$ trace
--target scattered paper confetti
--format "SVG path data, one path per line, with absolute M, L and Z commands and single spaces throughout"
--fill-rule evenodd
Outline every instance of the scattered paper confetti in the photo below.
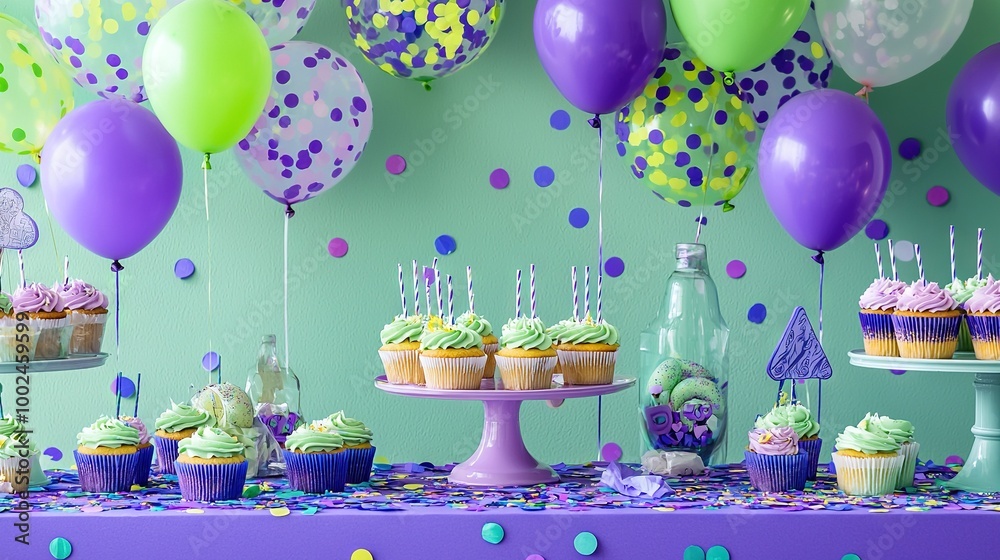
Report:
M 110 390 L 113 395 L 117 395 L 120 391 L 122 398 L 129 398 L 133 396 L 136 388 L 134 382 L 126 376 L 122 376 L 120 384 L 116 376 L 112 381 L 110 386 Z
M 684 550 L 683 560 L 705 560 L 705 554 L 704 550 L 700 547 L 696 545 L 690 545 Z
M 914 259 L 915 252 L 914 251 L 914 245 L 912 242 L 905 240 L 899 240 L 894 243 L 895 255 L 898 261 L 908 262 Z
M 728 550 L 724 547 L 717 545 L 710 547 L 706 554 L 706 560 L 730 560 L 730 555 Z
M 587 556 L 593 555 L 596 551 L 598 546 L 598 541 L 596 536 L 590 532 L 585 531 L 578 533 L 574 539 L 574 547 L 577 552 L 582 555 Z
M 765 305 L 761 303 L 754 303 L 748 311 L 747 317 L 750 322 L 757 324 L 763 323 L 766 317 L 767 313 Z
M 177 278 L 182 279 L 186 279 L 192 276 L 195 271 L 195 265 L 190 259 L 184 258 L 176 260 L 174 267 L 174 273 Z
M 554 182 L 555 174 L 551 168 L 543 165 L 535 169 L 534 174 L 534 182 L 540 187 L 548 187 Z
M 201 361 L 203 369 L 207 371 L 214 371 L 218 369 L 220 365 L 221 359 L 218 353 L 212 351 L 208 351 L 203 357 Z
M 910 137 L 903 140 L 899 145 L 898 152 L 901 157 L 906 160 L 912 160 L 917 158 L 920 154 L 922 150 L 922 144 L 917 138 Z
M 280 507 L 276 508 L 270 508 L 269 511 L 270 514 L 275 517 L 283 517 L 288 516 L 291 512 L 289 508 L 285 507 Z
M 490 173 L 489 180 L 490 184 L 493 188 L 498 190 L 507 188 L 510 183 L 510 177 L 508 172 L 502 168 L 497 168 Z
M 410 484 L 405 484 L 402 488 L 409 490 L 418 490 L 422 488 L 424 486 L 421 484 L 414 483 Z
M 331 256 L 335 258 L 342 258 L 348 253 L 349 247 L 347 242 L 345 239 L 337 237 L 330 240 L 328 244 L 328 251 Z
M 198 508 L 191 508 L 187 509 L 184 509 L 185 513 L 192 514 L 203 514 L 206 512 L 202 509 Z
M 454 253 L 457 248 L 457 244 L 454 238 L 449 235 L 441 235 L 436 238 L 434 243 L 436 251 L 441 255 L 448 255 Z
M 388 172 L 393 175 L 401 175 L 406 169 L 407 163 L 404 157 L 398 154 L 394 154 L 389 156 L 386 160 L 385 167 Z
M 50 458 L 53 461 L 59 461 L 63 458 L 63 453 L 58 448 L 54 447 L 47 447 L 43 452 L 43 454 Z
M 886 222 L 880 219 L 875 219 L 868 223 L 865 229 L 866 235 L 869 239 L 876 240 L 883 240 L 888 236 L 889 228 Z
M 938 207 L 946 205 L 950 199 L 950 193 L 947 188 L 940 186 L 934 186 L 929 189 L 926 195 L 927 202 L 933 206 Z
M 73 549 L 71 543 L 66 539 L 62 537 L 55 537 L 49 544 L 49 551 L 52 557 L 58 560 L 64 560 L 70 557 Z
M 254 484 L 246 487 L 243 491 L 242 496 L 245 498 L 251 499 L 257 497 L 261 493 L 261 489 L 259 485 Z
M 546 560 L 541 555 L 535 554 L 531 554 L 524 559 L 527 560 Z
M 743 277 L 746 274 L 747 270 L 746 264 L 740 260 L 731 260 L 726 266 L 726 272 L 728 276 L 734 279 L 738 279 Z
M 614 278 L 620 276 L 624 273 L 625 267 L 625 262 L 619 257 L 615 256 L 609 258 L 605 263 L 605 271 L 607 275 Z
M 33 185 L 37 178 L 37 171 L 34 166 L 27 164 L 22 164 L 16 168 L 16 177 L 19 184 L 23 187 L 29 187 Z
M 95 513 L 99 512 L 104 511 L 103 507 L 99 505 L 89 505 L 85 506 L 82 506 L 80 509 L 81 512 L 90 513 Z
M 350 560 L 373 560 L 373 556 L 371 552 L 367 549 L 361 548 L 353 551 L 351 555 Z
M 601 450 L 601 456 L 604 461 L 609 462 L 615 462 L 620 460 L 623 454 L 623 450 L 617 443 L 609 442 L 604 445 Z
M 484 524 L 482 528 L 482 536 L 483 540 L 491 544 L 499 544 L 504 538 L 504 529 L 497 523 L 490 522 Z
M 589 213 L 586 209 L 577 207 L 571 210 L 569 214 L 569 223 L 575 228 L 579 229 L 588 225 L 590 217 Z
M 861 558 L 856 554 L 850 553 L 844 555 L 841 560 L 861 560 Z
M 565 130 L 571 125 L 571 118 L 568 112 L 560 109 L 553 112 L 550 117 L 550 125 L 553 129 L 560 130 Z

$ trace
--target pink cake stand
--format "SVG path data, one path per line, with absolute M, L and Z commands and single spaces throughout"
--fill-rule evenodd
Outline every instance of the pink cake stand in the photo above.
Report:
M 539 462 L 526 449 L 521 432 L 519 416 L 521 403 L 527 400 L 544 400 L 557 407 L 564 399 L 600 396 L 619 392 L 634 386 L 635 378 L 616 378 L 612 384 L 588 386 L 562 386 L 561 376 L 557 375 L 551 389 L 523 391 L 505 390 L 496 386 L 493 380 L 484 380 L 480 390 L 442 390 L 412 385 L 394 385 L 387 382 L 385 376 L 379 376 L 375 381 L 375 387 L 386 392 L 411 397 L 446 400 L 478 400 L 484 403 L 484 422 L 482 438 L 477 450 L 470 458 L 454 468 L 449 478 L 450 482 L 476 486 L 527 486 L 558 481 L 559 477 L 549 466 Z

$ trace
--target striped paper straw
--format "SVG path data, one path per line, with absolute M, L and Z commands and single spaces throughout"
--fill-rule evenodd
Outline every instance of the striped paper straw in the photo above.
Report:
M 69 262 L 69 257 L 65 255 L 64 260 L 64 281 L 63 285 L 66 286 L 68 285 L 69 273 L 68 274 Z
M 449 319 L 449 323 L 454 325 L 454 304 L 453 293 L 452 276 L 448 274 L 447 279 L 448 301 Z
M 603 274 L 599 272 L 598 276 L 597 287 L 597 311 L 596 320 L 599 324 L 602 320 L 602 284 Z
M 428 320 L 433 313 L 433 309 L 431 305 L 431 301 L 430 290 L 431 280 L 427 278 L 427 267 L 424 267 L 424 288 L 425 300 L 427 308 Z
M 896 262 L 894 252 L 894 246 L 891 237 L 888 241 L 888 246 L 890 262 L 892 277 L 894 281 L 898 281 L 898 277 L 897 273 Z
M 420 304 L 418 276 L 418 265 L 415 259 L 412 262 L 413 289 L 414 293 L 413 292 L 415 311 L 415 315 L 420 316 Z
M 920 279 L 922 283 L 925 283 L 925 279 L 920 249 L 920 245 L 915 243 L 914 248 L 918 270 L 918 274 Z
M 444 309 L 443 304 L 442 289 L 441 276 L 435 269 L 435 279 L 436 289 L 437 303 L 438 317 L 444 319 L 443 311 Z
M 955 243 L 955 226 L 951 225 L 949 229 L 950 241 L 950 258 L 951 274 L 951 278 L 953 282 L 957 280 L 956 266 Z
M 590 316 L 590 300 L 589 296 L 590 274 L 590 267 L 585 265 L 584 274 L 584 319 Z
M 529 284 L 530 292 L 530 306 L 531 318 L 533 319 L 537 317 L 536 312 L 536 299 L 535 276 L 535 265 L 531 263 L 530 268 L 530 286 Z
M 407 311 L 407 305 L 405 291 L 405 287 L 403 277 L 403 270 L 400 263 L 397 263 L 398 271 L 398 280 L 400 291 L 402 310 L 402 316 L 406 317 Z
M 879 243 L 875 241 L 874 245 L 877 263 L 878 268 L 879 278 L 884 278 L 883 269 L 883 265 L 881 256 Z
M 22 250 L 18 249 L 17 253 L 18 257 L 20 274 L 20 279 L 21 287 L 26 287 L 25 275 L 24 270 L 24 264 Z
M 521 314 L 521 269 L 517 269 L 516 274 L 516 296 L 515 301 L 515 318 L 519 318 Z
M 468 302 L 470 312 L 474 313 L 474 294 L 473 289 L 472 270 L 471 266 L 467 266 L 467 280 Z
M 577 267 L 572 265 L 571 270 L 572 281 L 573 301 L 573 317 L 575 321 L 579 321 L 579 301 L 577 277 Z
M 980 280 L 982 279 L 982 266 L 983 244 L 983 236 L 984 228 L 978 228 L 977 241 L 977 279 Z

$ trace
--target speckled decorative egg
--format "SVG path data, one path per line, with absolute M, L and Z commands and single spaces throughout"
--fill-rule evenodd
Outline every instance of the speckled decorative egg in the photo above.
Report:
M 250 399 L 246 392 L 238 387 L 229 383 L 207 385 L 192 398 L 192 405 L 213 415 L 220 426 L 235 426 L 241 428 L 250 428 L 253 424 L 253 407 Z

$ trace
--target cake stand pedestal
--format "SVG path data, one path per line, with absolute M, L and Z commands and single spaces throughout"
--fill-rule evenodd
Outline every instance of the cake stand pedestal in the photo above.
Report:
M 616 378 L 612 384 L 588 386 L 562 386 L 560 376 L 556 374 L 552 389 L 523 391 L 507 390 L 498 387 L 493 380 L 484 380 L 479 390 L 443 390 L 411 385 L 395 385 L 388 383 L 384 375 L 374 380 L 377 388 L 389 393 L 413 397 L 446 400 L 480 400 L 484 406 L 484 423 L 481 441 L 475 453 L 467 460 L 455 466 L 449 478 L 450 482 L 476 486 L 496 487 L 503 486 L 528 486 L 559 481 L 559 477 L 550 467 L 536 460 L 526 448 L 522 436 L 519 418 L 521 403 L 527 400 L 544 400 L 556 407 L 563 399 L 600 396 L 619 392 L 634 386 L 635 378 Z
M 953 359 L 915 359 L 869 356 L 862 350 L 849 351 L 850 363 L 864 368 L 915 371 L 932 371 L 950 373 L 975 373 L 974 385 L 976 398 L 975 423 L 971 430 L 975 437 L 974 444 L 962 469 L 954 478 L 941 484 L 946 487 L 978 493 L 1000 492 L 1000 361 L 977 360 L 972 352 L 957 352 Z

